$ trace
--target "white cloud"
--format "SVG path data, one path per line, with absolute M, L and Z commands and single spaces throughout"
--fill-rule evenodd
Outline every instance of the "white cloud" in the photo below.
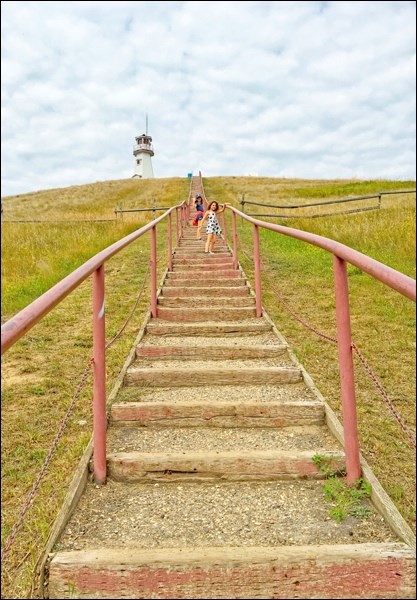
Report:
M 52 2 L 8 1 L 2 4 L 2 195 L 129 177 L 134 173 L 133 138 L 144 131 L 147 113 L 156 156 L 152 160 L 155 177 L 185 176 L 190 170 L 208 176 L 256 173 L 264 177 L 337 178 L 355 177 L 415 180 L 415 1 L 350 2 L 218 2 L 112 2 Z

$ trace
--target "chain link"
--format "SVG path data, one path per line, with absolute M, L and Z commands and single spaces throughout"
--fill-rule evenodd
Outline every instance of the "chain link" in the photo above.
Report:
M 26 514 L 32 504 L 45 473 L 56 451 L 57 447 L 66 427 L 70 416 L 80 395 L 89 374 L 94 363 L 94 358 L 91 357 L 87 365 L 75 392 L 70 405 L 61 423 L 59 430 L 37 477 L 28 496 L 26 502 L 1 551 L 1 562 L 3 562 L 7 556 L 18 532 L 21 527 Z M 106 344 L 105 349 L 110 348 L 123 332 L 131 319 L 138 305 L 145 287 L 146 281 L 150 270 L 149 266 L 144 278 L 144 280 L 132 310 L 119 332 Z

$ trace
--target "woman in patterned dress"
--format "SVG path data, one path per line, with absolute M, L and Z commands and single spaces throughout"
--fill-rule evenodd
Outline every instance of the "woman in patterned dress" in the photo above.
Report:
M 214 246 L 217 236 L 221 235 L 221 230 L 220 225 L 217 218 L 217 215 L 223 213 L 228 203 L 223 204 L 220 210 L 219 205 L 215 200 L 209 204 L 208 209 L 200 222 L 200 228 L 207 219 L 206 233 L 207 237 L 205 247 L 205 254 L 214 254 L 213 250 Z

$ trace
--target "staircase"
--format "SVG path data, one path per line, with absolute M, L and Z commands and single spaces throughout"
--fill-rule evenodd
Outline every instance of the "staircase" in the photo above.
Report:
M 368 499 L 363 501 L 369 513 L 365 518 L 349 516 L 339 523 L 332 519 L 323 492 L 323 474 L 312 460 L 316 454 L 330 459 L 335 469 L 344 469 L 343 449 L 327 426 L 325 403 L 267 315 L 256 318 L 254 294 L 241 268 L 235 271 L 230 250 L 224 242 L 218 242 L 214 255 L 204 255 L 204 243 L 195 239 L 196 229 L 188 225 L 174 254 L 173 271 L 166 274 L 158 298 L 158 317 L 146 321 L 134 360 L 125 373 L 124 384 L 112 406 L 108 431 L 108 483 L 100 488 L 90 480 L 50 559 L 47 587 L 50 598 L 415 598 L 415 555 L 412 548 L 401 540 Z

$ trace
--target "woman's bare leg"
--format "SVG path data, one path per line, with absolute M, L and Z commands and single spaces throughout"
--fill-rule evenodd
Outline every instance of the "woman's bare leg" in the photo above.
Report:
M 213 251 L 211 249 L 211 248 L 213 244 L 214 243 L 213 238 L 215 238 L 215 234 L 210 234 L 212 233 L 208 234 L 207 233 L 207 237 L 205 247 L 205 252 Z

